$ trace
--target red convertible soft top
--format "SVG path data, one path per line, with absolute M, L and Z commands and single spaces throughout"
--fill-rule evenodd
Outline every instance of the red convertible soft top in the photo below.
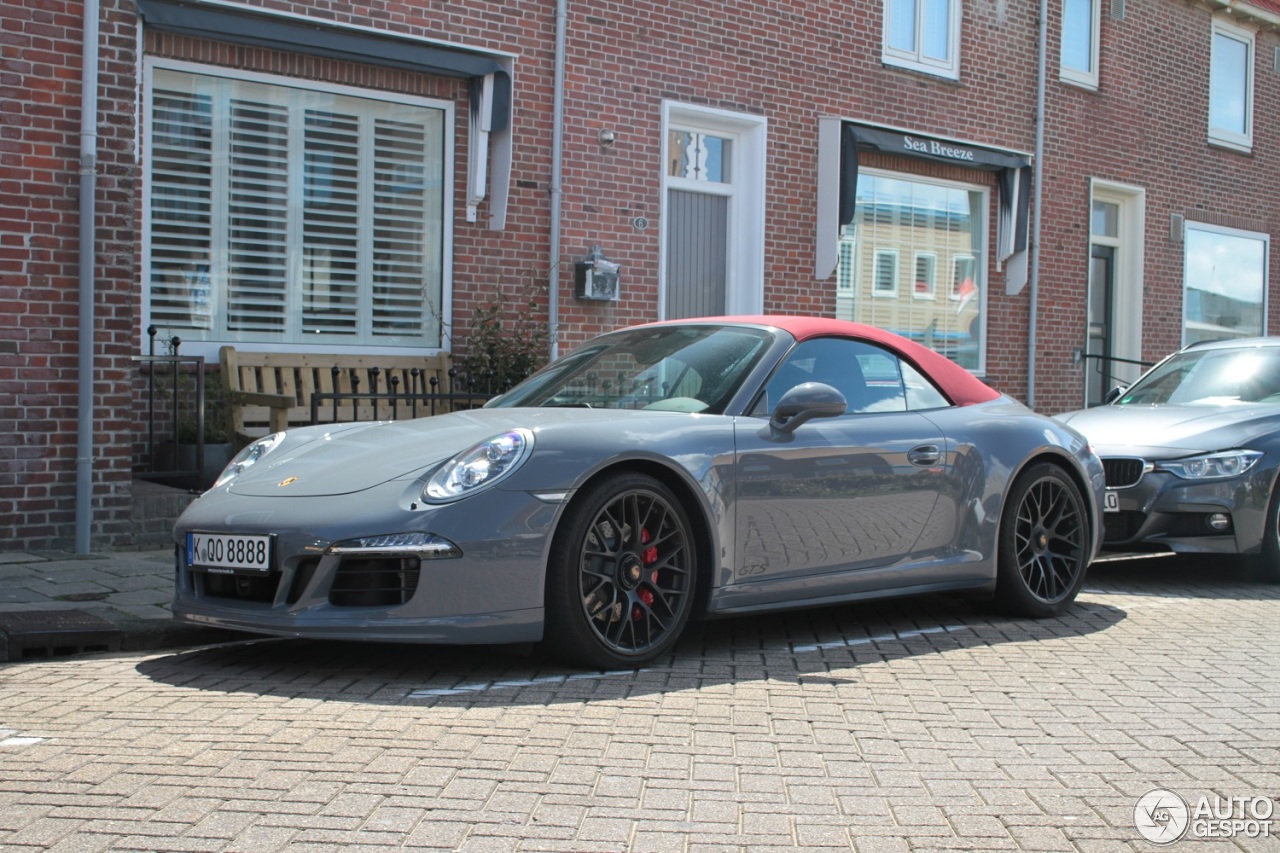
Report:
M 954 404 L 961 406 L 971 405 L 996 399 L 1000 394 L 954 362 L 942 355 L 902 336 L 868 325 L 822 317 L 780 315 L 756 315 L 700 318 L 678 322 L 740 323 L 775 327 L 787 332 L 799 341 L 826 336 L 845 336 L 859 338 L 894 351 L 934 381 Z

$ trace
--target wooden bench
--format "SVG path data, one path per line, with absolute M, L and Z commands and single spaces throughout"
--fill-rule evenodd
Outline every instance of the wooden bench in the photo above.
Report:
M 450 353 L 425 356 L 335 355 L 278 352 L 241 352 L 228 345 L 220 349 L 220 365 L 226 388 L 229 429 L 241 445 L 269 433 L 307 424 L 341 421 L 406 419 L 479 406 L 486 397 L 456 388 Z

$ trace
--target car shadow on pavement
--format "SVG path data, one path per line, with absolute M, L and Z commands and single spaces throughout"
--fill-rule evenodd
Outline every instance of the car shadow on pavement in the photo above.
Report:
M 1010 644 L 1066 641 L 1108 629 L 1127 617 L 1123 608 L 1106 603 L 1079 601 L 1062 617 L 1042 620 L 1016 619 L 990 615 L 962 599 L 940 596 L 920 597 L 710 621 L 690 625 L 672 653 L 638 670 L 604 672 L 580 669 L 526 648 L 435 646 L 268 638 L 151 657 L 137 664 L 137 672 L 157 682 L 215 693 L 254 694 L 265 697 L 382 705 L 521 706 L 595 702 L 757 681 L 815 685 L 857 681 L 865 668 L 904 658 L 924 658 L 975 648 Z
M 1085 585 L 1086 590 L 1097 589 L 1116 594 L 1220 600 L 1240 600 L 1280 599 L 1280 584 L 1260 582 L 1256 573 L 1242 560 L 1232 556 L 1214 555 L 1177 555 L 1169 553 L 1105 556 L 1092 564 Z

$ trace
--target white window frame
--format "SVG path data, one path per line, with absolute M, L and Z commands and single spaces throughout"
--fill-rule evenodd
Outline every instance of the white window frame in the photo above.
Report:
M 922 45 L 926 0 L 902 0 L 902 2 L 915 2 L 915 49 L 911 51 L 893 47 L 890 42 L 891 5 L 895 0 L 884 0 L 882 8 L 882 61 L 887 65 L 897 66 L 951 79 L 959 79 L 960 57 L 960 33 L 962 18 L 962 0 L 947 0 L 949 13 L 947 25 L 948 60 L 940 60 L 924 56 Z
M 1254 32 L 1219 18 L 1214 18 L 1211 29 L 1210 64 L 1208 78 L 1209 109 L 1206 118 L 1208 129 L 1208 140 L 1212 143 L 1243 151 L 1252 151 L 1253 107 L 1255 81 L 1254 66 L 1256 59 L 1256 36 Z M 1243 43 L 1246 49 L 1244 89 L 1244 120 L 1245 128 L 1243 133 L 1217 127 L 1213 123 L 1214 54 L 1219 36 Z
M 875 249 L 873 256 L 873 265 L 871 281 L 871 294 L 873 298 L 897 298 L 899 293 L 899 252 L 895 249 Z M 879 288 L 881 258 L 888 258 L 892 266 L 892 290 Z
M 348 354 L 428 354 L 448 349 L 452 325 L 454 185 L 454 167 L 456 128 L 454 102 L 389 92 L 165 58 L 144 57 L 141 95 L 143 162 L 147 164 L 152 138 L 152 109 L 155 71 L 161 69 L 191 74 L 240 80 L 269 86 L 316 91 L 327 94 L 434 109 L 443 111 L 443 191 L 440 306 L 434 306 L 441 316 L 441 345 L 437 347 L 329 343 L 313 345 L 285 342 L 234 341 L 235 346 L 242 351 L 275 352 L 332 353 L 337 345 Z M 140 280 L 142 327 L 151 325 L 151 172 L 148 164 L 142 170 L 142 224 Z M 181 353 L 213 360 L 218 357 L 220 347 L 229 341 L 184 340 Z M 139 353 L 147 355 L 148 340 L 139 340 Z
M 1066 0 L 1062 1 L 1060 51 L 1060 79 L 1065 82 L 1093 90 L 1097 89 L 1099 84 L 1101 0 L 1084 0 L 1090 7 L 1089 33 L 1088 34 L 1090 51 L 1089 66 L 1086 70 L 1066 65 L 1065 47 L 1067 40 Z
M 1142 187 L 1093 178 L 1090 182 L 1089 217 L 1095 201 L 1109 203 L 1118 206 L 1117 238 L 1094 236 L 1090 227 L 1090 255 L 1093 244 L 1111 246 L 1116 252 L 1113 329 L 1113 355 L 1136 363 L 1117 363 L 1112 366 L 1115 377 L 1127 382 L 1135 381 L 1143 370 L 1137 362 L 1142 359 L 1144 299 L 1145 215 L 1146 190 Z
M 669 175 L 664 153 L 659 221 L 664 224 L 660 237 L 659 260 L 658 319 L 665 319 L 667 281 L 666 271 L 668 247 L 665 227 L 670 189 L 682 189 L 696 192 L 729 196 L 728 225 L 728 255 L 726 259 L 726 314 L 757 314 L 762 312 L 764 302 L 767 117 L 669 101 L 662 102 L 661 150 L 665 152 L 669 132 L 675 130 L 704 133 L 731 140 L 732 146 L 729 180 L 724 183 L 702 181 Z
M 958 254 L 952 256 L 951 268 L 950 272 L 951 276 L 948 293 L 948 299 L 957 302 L 961 300 L 962 296 L 959 291 L 957 281 L 960 262 L 967 262 L 971 265 L 975 279 L 977 276 L 977 257 L 971 254 Z
M 913 255 L 913 268 L 911 284 L 912 298 L 918 300 L 937 300 L 937 284 L 938 256 L 936 252 L 928 252 L 916 251 Z M 927 283 L 929 287 L 927 291 L 921 292 L 916 289 L 916 284 L 920 280 L 917 275 L 919 264 L 922 259 L 931 261 L 930 268 L 930 275 Z
M 1259 241 L 1262 245 L 1262 292 L 1260 296 L 1260 313 L 1261 327 L 1258 334 L 1265 337 L 1268 333 L 1269 276 L 1270 260 L 1270 237 L 1268 233 L 1251 231 L 1187 220 L 1184 225 L 1183 256 L 1182 324 L 1181 333 L 1181 344 L 1187 346 L 1188 308 L 1187 301 L 1188 279 L 1188 272 L 1186 260 L 1186 236 L 1193 231 L 1213 233 Z

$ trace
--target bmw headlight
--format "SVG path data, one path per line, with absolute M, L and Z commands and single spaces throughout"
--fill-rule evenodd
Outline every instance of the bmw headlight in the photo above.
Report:
M 488 439 L 455 456 L 442 466 L 428 481 L 424 490 L 424 499 L 434 502 L 445 502 L 458 499 L 499 481 L 513 473 L 529 456 L 533 446 L 534 436 L 530 430 L 518 428 Z
M 1157 463 L 1156 470 L 1165 471 L 1183 479 L 1196 480 L 1218 479 L 1235 477 L 1245 473 L 1253 467 L 1263 455 L 1260 451 L 1240 450 L 1215 453 Z
M 284 432 L 269 435 L 253 442 L 243 449 L 229 462 L 213 485 L 213 489 L 224 485 L 239 476 L 267 455 L 281 443 L 285 436 Z

